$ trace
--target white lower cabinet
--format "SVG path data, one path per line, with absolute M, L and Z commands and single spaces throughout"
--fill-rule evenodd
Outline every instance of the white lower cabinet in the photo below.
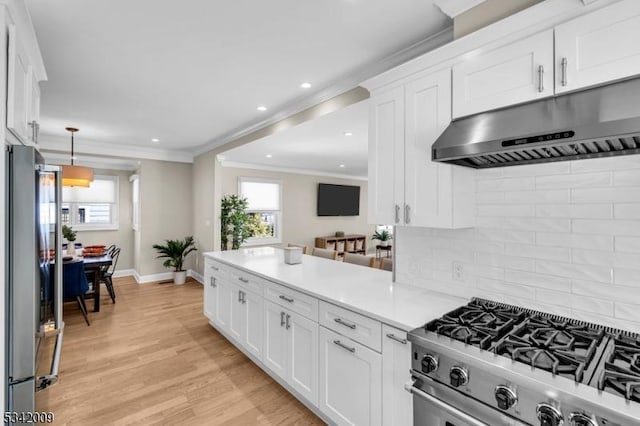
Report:
M 382 415 L 382 356 L 378 353 L 324 327 L 320 327 L 320 395 L 319 408 L 324 413 L 334 422 L 339 425 L 381 425 Z
M 317 406 L 318 398 L 318 325 L 319 324 L 269 301 L 265 301 L 264 312 L 265 319 L 264 330 L 264 344 L 263 363 L 272 371 L 287 382 L 291 387 L 313 404 Z
M 411 368 L 411 346 L 407 339 L 407 332 L 400 330 L 383 324 L 382 351 L 382 398 L 384 402 L 383 409 L 383 426 L 413 426 L 413 403 L 411 394 L 404 389 L 405 383 L 409 382 L 411 376 L 409 372 Z
M 229 301 L 229 318 L 227 331 L 231 337 L 238 341 L 242 346 L 246 350 L 258 358 L 261 358 L 262 348 L 262 314 L 263 300 L 262 296 L 253 293 L 233 283 L 224 283 L 231 289 L 226 295 Z

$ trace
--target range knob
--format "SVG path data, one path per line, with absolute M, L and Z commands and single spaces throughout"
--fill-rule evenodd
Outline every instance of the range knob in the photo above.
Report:
M 438 359 L 435 355 L 428 354 L 423 357 L 421 364 L 423 373 L 430 373 L 438 369 Z
M 539 403 L 536 408 L 537 417 L 540 422 L 540 426 L 563 426 L 563 418 L 562 414 L 558 409 L 551 405 L 547 403 Z
M 465 385 L 469 382 L 469 378 L 467 370 L 465 368 L 458 366 L 453 366 L 450 371 L 450 382 L 452 386 L 457 387 Z
M 503 410 L 507 410 L 514 406 L 518 400 L 516 393 L 512 389 L 507 386 L 500 385 L 495 388 L 495 392 L 494 392 L 498 407 Z
M 598 426 L 597 421 L 593 417 L 583 413 L 576 413 L 574 412 L 569 415 L 569 419 L 571 423 L 571 426 Z

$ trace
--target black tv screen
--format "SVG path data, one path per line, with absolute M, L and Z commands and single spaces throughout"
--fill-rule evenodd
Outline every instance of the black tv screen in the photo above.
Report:
M 317 209 L 317 216 L 359 216 L 360 186 L 337 185 L 320 183 L 318 186 Z

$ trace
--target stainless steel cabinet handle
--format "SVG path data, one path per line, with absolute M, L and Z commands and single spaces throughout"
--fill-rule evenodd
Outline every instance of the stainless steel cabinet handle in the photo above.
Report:
M 566 57 L 563 57 L 561 61 L 561 86 L 567 86 L 568 82 L 567 77 L 567 69 L 568 61 Z
M 399 338 L 393 334 L 390 333 L 386 335 L 388 338 L 397 342 L 406 345 L 407 343 L 407 341 L 408 340 Z
M 216 280 L 216 278 L 214 277 L 210 277 L 210 286 L 214 288 L 217 287 Z
M 538 68 L 538 92 L 542 93 L 544 90 L 544 82 L 543 84 L 544 76 L 544 69 L 543 65 L 540 65 Z
M 294 299 L 292 298 L 287 297 L 283 295 L 280 295 L 279 298 L 287 302 L 292 303 L 294 302 Z
M 356 349 L 352 347 L 347 346 L 342 343 L 338 340 L 334 340 L 333 343 L 342 348 L 352 353 L 355 353 Z
M 405 224 L 410 224 L 410 207 L 407 203 L 405 206 Z
M 243 290 L 241 293 L 242 293 L 242 301 L 241 299 L 242 304 L 246 304 L 246 294 Z
M 242 303 L 242 291 L 238 291 L 238 302 L 241 303 Z
M 399 218 L 400 212 L 400 206 L 396 204 L 395 207 L 395 223 L 399 223 L 400 221 L 400 216 Z
M 451 415 L 472 426 L 491 426 L 486 423 L 482 422 L 471 416 L 427 393 L 413 386 L 414 382 L 405 383 L 405 390 L 427 401 Z
M 249 281 L 248 279 L 241 277 L 239 277 L 238 280 L 244 283 L 248 283 Z
M 35 120 L 33 121 L 28 123 L 28 124 L 31 128 L 32 133 L 31 138 L 31 140 L 35 142 L 35 137 L 36 139 L 35 133 L 36 131 Z
M 280 325 L 282 328 L 285 324 L 285 314 L 286 316 L 285 312 L 281 312 L 281 318 Z
M 356 329 L 356 324 L 351 323 L 344 320 L 340 318 L 335 318 L 334 321 L 339 324 L 347 327 L 351 329 Z
M 286 327 L 284 327 L 288 330 L 290 327 L 290 316 L 288 313 L 286 316 Z

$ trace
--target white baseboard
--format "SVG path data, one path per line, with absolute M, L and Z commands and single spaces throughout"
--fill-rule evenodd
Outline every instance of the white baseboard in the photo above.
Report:
M 168 272 L 146 275 L 141 275 L 136 271 L 134 271 L 134 277 L 138 284 L 142 284 L 147 283 L 160 281 L 173 280 L 173 272 Z
M 190 269 L 187 274 L 189 276 L 193 278 L 201 284 L 205 285 L 204 284 L 204 279 L 203 275 L 199 274 L 197 271 Z
M 124 277 L 131 276 L 135 276 L 135 270 L 133 269 L 124 269 L 122 270 L 116 270 L 113 275 L 114 278 Z

